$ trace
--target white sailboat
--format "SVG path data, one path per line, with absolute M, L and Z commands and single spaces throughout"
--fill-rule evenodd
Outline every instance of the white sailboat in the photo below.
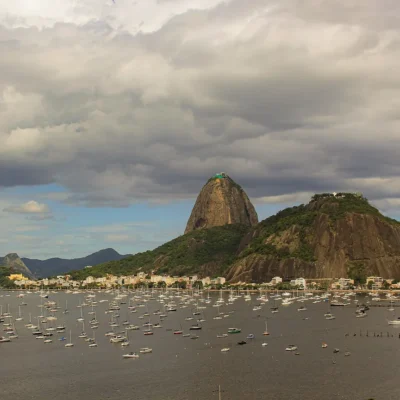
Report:
M 23 320 L 21 312 L 21 306 L 19 306 L 19 311 L 18 318 L 15 319 L 15 321 L 21 321 Z
M 265 331 L 263 333 L 264 337 L 265 336 L 269 335 L 267 324 L 267 318 L 265 321 Z
M 73 347 L 74 345 L 72 342 L 72 333 L 70 329 L 70 339 L 69 343 L 65 344 L 65 347 Z
M 95 331 L 93 331 L 93 337 L 92 341 L 89 345 L 90 348 L 93 348 L 98 346 L 95 340 Z

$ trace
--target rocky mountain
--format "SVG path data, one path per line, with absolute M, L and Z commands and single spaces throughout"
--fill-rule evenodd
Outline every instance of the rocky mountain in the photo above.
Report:
M 287 209 L 261 222 L 244 236 L 239 247 L 236 260 L 226 273 L 226 277 L 230 282 L 246 281 L 263 282 L 271 280 L 275 275 L 287 278 L 299 277 L 312 278 L 337 278 L 341 277 L 362 278 L 373 275 L 388 278 L 400 278 L 400 223 L 384 216 L 362 196 L 347 193 L 334 196 L 329 194 L 315 195 L 309 204 Z
M 84 277 L 90 275 L 100 276 L 109 273 L 122 275 L 154 270 L 158 272 L 173 275 L 225 276 L 229 282 L 268 282 L 276 275 L 288 280 L 297 277 L 312 278 L 331 278 L 346 277 L 361 279 L 371 275 L 400 279 L 400 222 L 384 216 L 365 199 L 361 195 L 346 193 L 334 195 L 329 194 L 315 195 L 308 204 L 285 209 L 254 226 L 240 224 L 193 230 L 151 251 L 130 256 L 123 260 L 102 264 L 90 270 L 77 271 L 76 277 Z
M 19 257 L 18 254 L 14 253 L 10 253 L 4 257 L 0 257 L 0 267 L 5 267 L 3 268 L 9 269 L 9 273 L 12 274 L 21 274 L 28 278 L 32 279 L 36 279 L 34 275 Z
M 200 229 L 203 229 L 230 224 L 241 224 L 247 226 L 255 226 L 258 222 L 258 217 L 254 207 L 243 189 L 228 176 L 224 173 L 220 173 L 210 178 L 199 194 L 196 201 L 186 227 L 185 233 Z
M 107 248 L 89 255 L 85 257 L 72 259 L 53 258 L 45 260 L 22 258 L 22 261 L 26 264 L 36 277 L 40 278 L 65 274 L 72 270 L 78 270 L 83 268 L 86 266 L 91 266 L 107 262 L 109 261 L 120 260 L 128 256 L 119 254 L 118 252 L 111 248 Z

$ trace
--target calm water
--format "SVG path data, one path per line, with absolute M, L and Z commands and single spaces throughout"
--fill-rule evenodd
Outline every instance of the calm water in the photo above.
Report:
M 221 312 L 235 311 L 227 318 L 212 320 L 219 310 L 210 304 L 202 311 L 206 320 L 201 331 L 196 332 L 201 338 L 194 340 L 176 335 L 166 329 L 179 329 L 181 324 L 186 332 L 193 321 L 185 321 L 185 317 L 191 316 L 191 307 L 168 313 L 161 329 L 154 329 L 154 336 L 144 336 L 142 331 L 129 331 L 130 346 L 124 349 L 118 344 L 111 344 L 105 334 L 109 329 L 110 314 L 105 314 L 108 303 L 98 303 L 95 309 L 101 326 L 96 331 L 97 348 L 89 348 L 88 343 L 78 337 L 83 325 L 75 320 L 80 317 L 79 303 L 84 301 L 84 294 L 50 293 L 48 300 L 55 301 L 64 309 L 66 299 L 70 313 L 64 316 L 60 309 L 54 325 L 66 322 L 67 333 L 53 335 L 53 343 L 45 344 L 23 326 L 29 322 L 29 312 L 35 317 L 41 314 L 41 298 L 36 294 L 28 294 L 21 301 L 14 292 L 8 297 L 4 291 L 0 296 L 0 304 L 6 312 L 8 305 L 14 317 L 18 312 L 18 304 L 24 301 L 29 305 L 21 307 L 25 321 L 16 322 L 19 338 L 9 343 L 0 344 L 0 400 L 11 400 L 83 399 L 87 400 L 124 399 L 149 399 L 160 400 L 209 399 L 218 398 L 217 390 L 219 383 L 222 388 L 222 399 L 315 400 L 343 399 L 347 400 L 375 398 L 389 400 L 400 399 L 400 386 L 398 375 L 400 368 L 400 330 L 387 325 L 387 318 L 398 314 L 388 312 L 386 308 L 370 308 L 367 318 L 355 318 L 355 306 L 332 307 L 336 320 L 325 320 L 324 313 L 329 310 L 327 304 L 306 302 L 307 311 L 298 312 L 297 308 L 303 304 L 298 302 L 286 307 L 281 306 L 278 313 L 272 314 L 269 308 L 274 305 L 271 300 L 259 311 L 252 310 L 257 301 L 254 295 L 250 303 L 241 298 L 234 303 L 220 308 Z M 152 348 L 154 353 L 141 355 L 139 359 L 121 359 L 123 354 L 146 346 Z M 146 309 L 137 307 L 137 313 L 129 313 L 130 322 L 141 326 L 147 319 L 138 318 Z M 151 313 L 161 308 L 157 301 L 151 300 L 147 302 L 153 324 L 160 321 Z M 68 336 L 71 328 L 74 348 L 65 348 L 57 337 Z M 243 333 L 217 339 L 217 334 L 226 333 L 229 327 L 240 327 Z M 88 325 L 90 307 L 84 307 L 86 331 L 90 337 L 92 331 Z M 257 337 L 243 346 L 237 345 L 237 341 L 244 339 L 251 332 Z M 288 344 L 297 344 L 300 356 L 284 350 Z M 98 293 L 95 300 L 112 299 L 112 294 Z M 127 305 L 121 305 L 120 321 L 126 320 Z M 270 336 L 262 337 L 266 317 Z M 222 347 L 232 347 L 228 353 L 220 353 Z M 328 342 L 328 349 L 321 349 L 321 341 Z M 374 337 L 374 333 L 383 332 L 383 337 Z M 351 351 L 351 356 L 345 358 L 344 351 Z M 339 354 L 332 354 L 335 347 L 340 349 Z M 260 345 L 264 342 L 268 342 L 267 348 Z

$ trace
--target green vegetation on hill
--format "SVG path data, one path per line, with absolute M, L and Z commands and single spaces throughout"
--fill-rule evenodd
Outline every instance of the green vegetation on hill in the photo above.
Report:
M 122 275 L 135 274 L 140 271 L 147 272 L 154 270 L 161 274 L 178 275 L 188 275 L 200 273 L 202 265 L 208 267 L 205 272 L 210 275 L 223 275 L 234 262 L 253 254 L 265 255 L 280 259 L 294 258 L 309 262 L 316 262 L 313 248 L 310 244 L 315 234 L 315 225 L 317 217 L 323 214 L 329 217 L 331 229 L 335 229 L 335 222 L 345 217 L 347 213 L 365 214 L 372 215 L 387 223 L 399 225 L 398 221 L 385 217 L 360 194 L 340 193 L 335 196 L 331 194 L 321 194 L 313 196 L 310 203 L 285 209 L 264 220 L 251 229 L 241 225 L 228 225 L 208 229 L 196 230 L 181 236 L 153 250 L 130 256 L 118 261 L 113 261 L 98 265 L 92 268 L 70 273 L 74 279 L 83 279 L 88 276 L 101 277 L 107 274 Z M 365 273 L 362 265 L 348 265 L 348 274 L 358 280 L 363 281 Z M 237 253 L 241 242 L 247 232 L 252 232 L 253 236 L 249 243 L 238 257 Z
M 14 284 L 8 277 L 10 274 L 10 270 L 8 267 L 0 266 L 0 288 L 12 288 L 15 286 Z
M 214 227 L 209 229 L 197 230 L 181 236 L 151 251 L 140 253 L 130 256 L 118 261 L 113 261 L 95 266 L 91 268 L 78 271 L 74 271 L 69 274 L 75 279 L 83 279 L 88 276 L 99 277 L 109 274 L 120 275 L 128 275 L 142 271 L 146 273 L 156 268 L 159 274 L 165 273 L 171 275 L 196 274 L 201 266 L 210 263 L 215 263 L 214 271 L 216 275 L 222 274 L 233 261 L 240 242 L 242 238 L 249 228 L 241 225 L 226 225 L 219 227 Z
M 399 221 L 392 219 L 381 214 L 378 209 L 372 206 L 365 197 L 358 193 L 357 194 L 347 193 L 337 193 L 335 197 L 331 194 L 324 193 L 326 194 L 317 194 L 313 196 L 310 205 L 314 203 L 321 203 L 321 207 L 320 211 L 329 215 L 331 220 L 334 221 L 344 218 L 346 213 L 355 213 L 372 215 L 391 224 L 399 224 Z
M 368 214 L 376 217 L 391 224 L 399 224 L 399 222 L 393 219 L 384 216 L 364 198 L 361 194 L 343 193 L 338 193 L 335 197 L 332 193 L 315 194 L 308 205 L 301 205 L 285 209 L 259 223 L 256 229 L 259 230 L 259 235 L 251 241 L 247 248 L 240 255 L 240 259 L 251 254 L 258 254 L 274 256 L 279 259 L 292 258 L 297 258 L 302 260 L 311 262 L 316 260 L 313 251 L 307 242 L 310 237 L 313 233 L 311 229 L 318 214 L 324 214 L 328 215 L 333 228 L 335 222 L 345 217 L 346 213 Z M 299 242 L 295 248 L 290 251 L 286 245 L 279 248 L 274 244 L 278 239 L 268 240 L 272 237 L 274 238 L 283 232 L 291 228 L 296 230 Z
M 299 258 L 308 261 L 314 261 L 314 256 L 312 250 L 305 241 L 306 235 L 306 229 L 312 225 L 316 217 L 317 213 L 308 209 L 307 206 L 301 205 L 282 210 L 275 215 L 264 220 L 257 225 L 255 230 L 259 230 L 259 235 L 251 241 L 248 247 L 240 253 L 240 259 L 254 253 L 258 254 L 269 255 L 282 259 L 287 258 Z M 299 244 L 295 250 L 291 252 L 286 248 L 279 248 L 270 242 L 266 243 L 267 239 L 273 235 L 277 235 L 295 226 L 299 232 Z

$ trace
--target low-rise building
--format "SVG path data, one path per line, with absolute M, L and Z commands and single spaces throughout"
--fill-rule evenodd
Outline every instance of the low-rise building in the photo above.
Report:
M 306 289 L 306 280 L 303 278 L 297 278 L 295 279 L 290 281 L 290 284 L 293 286 L 298 286 L 303 288 Z
M 272 278 L 270 282 L 272 286 L 273 285 L 277 285 L 278 284 L 283 282 L 281 281 L 283 281 L 281 277 L 275 276 L 277 277 Z
M 20 281 L 29 279 L 27 278 L 22 274 L 12 274 L 8 276 L 8 280 L 9 279 L 13 281 L 19 280 Z
M 371 281 L 372 285 L 372 290 L 376 290 L 380 289 L 384 281 L 385 280 L 381 277 L 374 276 L 370 276 L 366 278 L 366 280 L 367 286 Z

